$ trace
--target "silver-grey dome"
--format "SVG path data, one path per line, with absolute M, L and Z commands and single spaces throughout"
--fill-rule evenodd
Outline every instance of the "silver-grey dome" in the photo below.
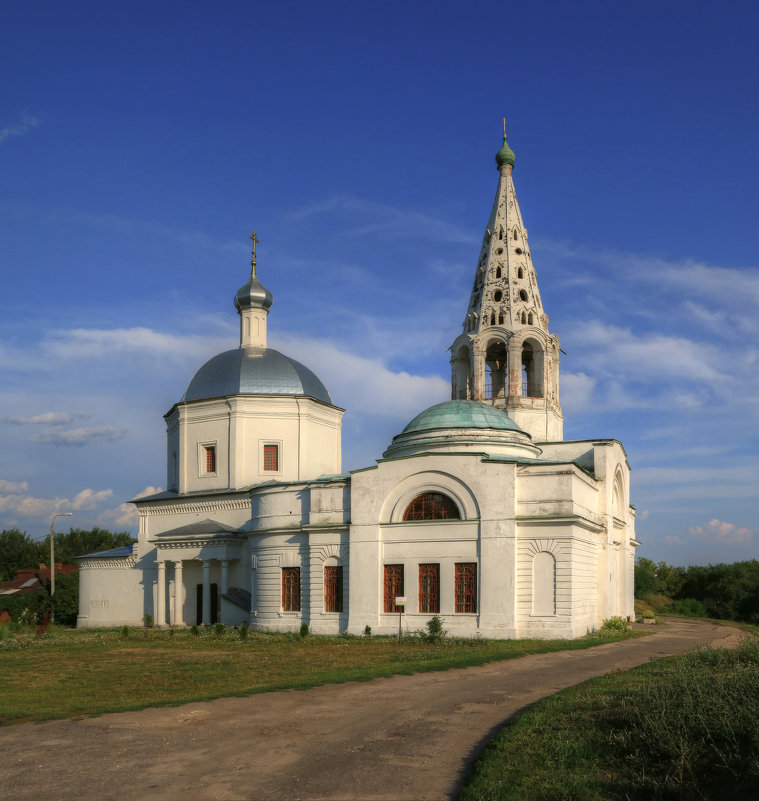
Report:
M 213 357 L 200 368 L 190 382 L 183 397 L 183 402 L 237 394 L 250 395 L 304 395 L 332 405 L 331 396 L 319 378 L 305 366 L 273 349 L 256 347 L 241 347 L 221 353 Z

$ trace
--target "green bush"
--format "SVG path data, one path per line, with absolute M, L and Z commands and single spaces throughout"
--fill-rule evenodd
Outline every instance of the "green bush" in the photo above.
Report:
M 125 625 L 121 628 L 120 633 L 122 638 L 126 639 L 130 636 L 130 631 L 129 626 Z
M 214 626 L 214 633 L 216 637 L 220 637 L 224 635 L 226 628 L 224 624 L 218 621 Z
M 372 631 L 371 626 L 367 625 L 366 624 L 364 631 L 364 637 L 369 638 L 372 636 Z
M 309 628 L 308 624 L 304 623 L 302 623 L 300 627 L 299 634 L 300 637 L 303 638 L 307 637 L 309 634 Z
M 690 598 L 680 599 L 674 601 L 662 611 L 678 615 L 682 615 L 690 617 L 706 617 L 706 611 L 702 602 L 696 599 Z
M 247 638 L 249 632 L 249 628 L 246 624 L 242 624 L 239 629 L 239 636 L 241 640 L 243 640 Z
M 601 627 L 601 631 L 627 631 L 628 625 L 626 619 L 620 616 L 614 616 L 604 621 Z
M 443 627 L 443 621 L 439 616 L 435 615 L 426 622 L 426 632 L 422 632 L 422 636 L 429 642 L 435 643 L 445 638 L 448 632 Z
M 197 625 L 193 624 L 190 628 L 190 634 L 194 636 L 199 636 L 199 630 Z

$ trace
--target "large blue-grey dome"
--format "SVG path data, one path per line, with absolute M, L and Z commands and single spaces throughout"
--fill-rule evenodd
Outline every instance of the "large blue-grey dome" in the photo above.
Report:
M 241 347 L 215 355 L 201 367 L 190 382 L 183 397 L 183 402 L 230 395 L 274 395 L 307 396 L 332 405 L 331 396 L 319 378 L 305 366 L 273 349 L 257 347 Z

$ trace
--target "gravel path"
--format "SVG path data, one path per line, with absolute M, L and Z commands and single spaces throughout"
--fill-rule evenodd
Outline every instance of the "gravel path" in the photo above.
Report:
M 20 724 L 0 729 L 0 798 L 35 801 L 42 798 L 60 801 L 185 801 L 438 801 L 454 799 L 473 760 L 509 717 L 540 698 L 587 679 L 708 644 L 734 645 L 741 632 L 701 621 L 669 619 L 667 626 L 647 627 L 653 636 L 581 650 L 529 656 L 477 667 L 321 687 L 305 691 L 286 691 L 157 709 L 109 714 L 94 718 Z

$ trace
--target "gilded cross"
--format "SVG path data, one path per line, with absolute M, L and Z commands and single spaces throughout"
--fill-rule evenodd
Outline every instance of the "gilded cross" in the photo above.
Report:
M 506 136 L 506 119 L 504 115 L 503 120 L 503 132 L 505 138 Z
M 252 248 L 252 255 L 251 266 L 254 267 L 256 266 L 256 245 L 260 240 L 257 238 L 255 230 L 249 237 L 253 243 Z

